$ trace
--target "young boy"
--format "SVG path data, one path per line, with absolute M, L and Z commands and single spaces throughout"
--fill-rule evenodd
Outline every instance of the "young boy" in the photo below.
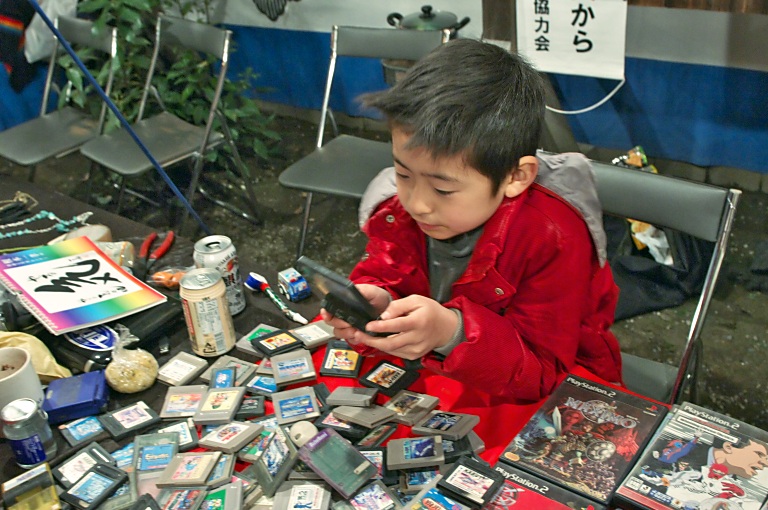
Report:
M 335 333 L 367 355 L 379 351 L 409 360 L 420 360 L 425 368 L 512 401 L 535 401 L 550 393 L 565 373 L 578 364 L 610 382 L 621 382 L 621 361 L 618 343 L 610 331 L 618 292 L 604 258 L 604 247 L 594 243 L 588 222 L 599 242 L 604 243 L 600 209 L 587 159 L 574 154 L 539 159 L 536 155 L 545 110 L 543 80 L 525 60 L 493 45 L 461 38 L 443 45 L 411 68 L 404 78 L 389 90 L 366 97 L 366 103 L 384 112 L 392 132 L 394 169 L 387 169 L 372 183 L 361 204 L 362 209 L 375 208 L 363 229 L 369 238 L 365 254 L 349 276 L 382 316 L 366 325 L 367 332 L 392 334 L 376 338 L 322 311 Z M 546 187 L 535 181 L 540 169 L 546 170 Z M 568 202 L 553 190 L 568 194 Z

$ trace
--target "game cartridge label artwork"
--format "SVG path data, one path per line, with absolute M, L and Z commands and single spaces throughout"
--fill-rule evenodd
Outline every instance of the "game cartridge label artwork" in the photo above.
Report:
M 248 424 L 235 423 L 231 423 L 228 425 L 220 428 L 212 432 L 210 436 L 205 438 L 225 445 L 232 441 L 249 428 Z
M 500 456 L 500 460 L 522 467 L 547 479 L 555 481 L 605 504 L 664 414 L 664 409 L 650 401 L 574 376 L 568 376 L 522 429 Z
M 279 333 L 264 340 L 260 340 L 260 344 L 269 350 L 275 350 L 281 347 L 293 344 L 297 342 L 296 338 L 287 333 Z
M 173 394 L 169 396 L 168 403 L 165 409 L 165 413 L 171 415 L 190 415 L 194 414 L 198 407 L 202 397 L 201 393 L 190 392 L 190 393 Z
M 158 430 L 158 432 L 175 432 L 179 434 L 179 445 L 180 447 L 193 442 L 193 438 L 191 434 L 190 426 L 186 423 L 180 422 Z
M 274 439 L 269 444 L 261 459 L 265 466 L 270 476 L 275 477 L 288 456 L 290 451 L 288 447 L 284 442 L 282 437 L 276 435 Z
M 278 404 L 280 409 L 281 416 L 285 419 L 306 415 L 311 413 L 315 410 L 310 395 L 302 395 L 296 397 L 280 400 Z
M 352 429 L 352 426 L 347 422 L 341 420 L 336 417 L 330 412 L 322 417 L 320 423 L 327 426 L 333 427 L 337 429 L 343 429 L 347 430 Z
M 372 430 L 357 443 L 358 446 L 367 447 L 371 447 L 380 444 L 396 431 L 397 427 L 396 425 L 389 423 L 385 423 Z
M 364 450 L 360 453 L 377 469 L 376 475 L 375 473 L 374 478 L 379 479 L 383 478 L 385 463 L 384 455 L 383 451 Z
M 143 407 L 137 404 L 121 410 L 115 411 L 112 415 L 113 417 L 123 428 L 128 429 L 136 427 L 145 422 L 152 420 L 153 416 Z
M 292 488 L 291 492 L 287 509 L 320 510 L 323 497 L 323 492 L 320 486 L 309 484 L 304 485 L 298 485 Z
M 356 370 L 359 359 L 359 354 L 353 350 L 349 349 L 330 348 L 326 358 L 324 368 L 328 370 L 347 371 L 352 371 Z
M 405 374 L 405 370 L 397 366 L 386 363 L 380 366 L 373 372 L 367 376 L 368 381 L 383 387 L 388 388 L 392 386 Z
M 261 375 L 255 375 L 252 380 L 247 383 L 247 388 L 257 392 L 273 393 L 277 391 L 277 385 L 275 380 L 273 377 Z
M 155 445 L 149 445 L 141 448 L 138 456 L 137 469 L 140 471 L 154 470 L 164 468 L 170 461 L 173 455 L 175 446 L 172 444 L 159 444 Z
M 239 452 L 244 456 L 252 457 L 254 460 L 259 458 L 265 450 L 275 434 L 273 431 L 266 430 L 262 430 L 259 435 L 255 438 Z
M 423 486 L 435 479 L 440 473 L 439 469 L 435 468 L 429 468 L 425 469 L 412 471 L 403 471 L 405 486 Z
M 461 417 L 457 415 L 453 415 L 444 413 L 436 413 L 427 420 L 422 426 L 422 427 L 434 430 L 445 431 L 449 430 L 458 423 Z
M 166 496 L 159 501 L 158 502 L 162 505 L 160 510 L 188 510 L 193 507 L 194 503 L 205 493 L 199 489 L 174 489 L 163 495 Z
M 210 457 L 206 455 L 190 455 L 185 457 L 176 470 L 171 475 L 171 479 L 175 482 L 198 479 L 205 476 L 205 474 L 210 470 Z
M 300 337 L 308 342 L 311 342 L 327 338 L 333 335 L 329 335 L 329 332 L 325 330 L 321 327 L 316 324 L 310 324 L 303 326 L 292 331 L 296 335 Z
M 400 415 L 403 415 L 415 408 L 424 401 L 424 397 L 416 394 L 409 393 L 405 393 L 393 399 L 385 405 Z
M 357 510 L 387 510 L 397 507 L 391 496 L 378 484 L 373 484 L 359 492 L 359 493 L 349 500 L 350 504 Z
M 295 376 L 299 376 L 304 374 L 313 373 L 314 369 L 308 361 L 302 358 L 303 359 L 295 359 L 278 361 L 275 365 L 275 369 L 279 377 L 283 379 Z
M 208 394 L 205 401 L 199 411 L 212 411 L 216 410 L 221 411 L 232 409 L 238 402 L 239 394 L 229 391 L 213 391 Z
M 97 418 L 93 416 L 85 417 L 66 424 L 58 426 L 62 430 L 66 429 L 68 431 L 75 442 L 80 442 L 101 433 L 104 430 L 102 425 Z
M 458 510 L 463 507 L 457 502 L 447 497 L 434 488 L 427 491 L 421 499 L 417 501 L 413 501 L 410 507 L 413 510 Z
M 159 374 L 164 376 L 170 380 L 180 380 L 197 368 L 193 365 L 180 359 L 175 359 L 165 365 L 159 370 Z
M 108 478 L 97 473 L 92 472 L 89 474 L 82 478 L 76 485 L 71 488 L 68 492 L 87 503 L 91 503 L 103 493 L 107 488 L 111 486 L 113 482 Z
M 454 470 L 446 480 L 447 483 L 476 497 L 482 500 L 486 493 L 493 483 L 492 479 L 480 473 L 465 466 L 460 466 Z
M 68 483 L 73 484 L 83 476 L 91 467 L 97 463 L 97 460 L 91 456 L 88 452 L 82 452 L 71 459 L 61 466 L 60 469 L 62 476 Z
M 434 438 L 430 437 L 421 438 L 409 439 L 403 443 L 403 455 L 405 460 L 418 459 L 431 457 L 436 455 Z

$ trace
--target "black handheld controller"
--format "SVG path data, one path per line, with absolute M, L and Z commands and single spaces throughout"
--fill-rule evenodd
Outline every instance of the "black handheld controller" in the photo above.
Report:
M 348 303 L 331 292 L 324 297 L 322 303 L 322 307 L 326 309 L 331 314 L 345 321 L 356 328 L 365 331 L 365 325 L 369 322 L 378 318 L 370 315 L 364 311 L 350 307 Z
M 379 318 L 377 312 L 369 302 L 362 296 L 353 283 L 341 275 L 302 255 L 296 262 L 296 268 L 308 281 L 313 291 L 318 291 L 324 295 L 322 306 L 330 313 L 360 330 L 365 331 L 365 324 Z M 392 333 L 374 333 L 366 331 L 369 335 L 383 337 L 388 336 Z

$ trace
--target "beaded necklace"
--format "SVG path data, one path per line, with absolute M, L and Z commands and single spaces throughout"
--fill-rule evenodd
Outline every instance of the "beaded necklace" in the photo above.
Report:
M 58 217 L 53 212 L 42 210 L 36 214 L 19 221 L 0 225 L 0 230 L 3 230 L 17 227 L 38 221 L 47 219 L 56 222 L 48 227 L 37 229 L 24 228 L 15 231 L 5 232 L 0 232 L 0 240 L 15 237 L 32 234 L 49 232 L 55 230 L 62 232 L 68 232 L 73 225 L 80 224 L 85 225 L 87 220 L 93 213 L 88 211 L 75 216 L 68 220 L 64 220 Z

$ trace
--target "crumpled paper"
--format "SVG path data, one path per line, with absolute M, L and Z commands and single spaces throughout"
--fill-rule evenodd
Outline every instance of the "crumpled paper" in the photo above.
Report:
M 628 218 L 631 228 L 631 236 L 637 249 L 642 250 L 647 248 L 650 254 L 656 262 L 670 266 L 674 265 L 671 249 L 665 232 L 651 224 Z M 612 164 L 623 167 L 653 173 L 658 173 L 658 169 L 654 165 L 649 163 L 643 148 L 639 145 L 632 148 L 625 154 L 613 159 Z

